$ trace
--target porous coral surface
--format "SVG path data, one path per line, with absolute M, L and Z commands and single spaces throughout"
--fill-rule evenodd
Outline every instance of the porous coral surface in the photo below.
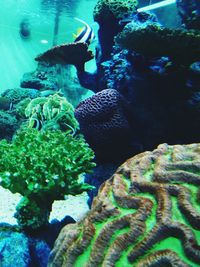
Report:
M 94 58 L 92 51 L 88 50 L 88 46 L 86 43 L 80 42 L 82 43 L 68 43 L 56 46 L 39 55 L 35 58 L 36 61 L 49 63 L 51 65 L 59 64 L 63 65 L 70 64 L 78 66 Z
M 94 9 L 94 20 L 98 22 L 99 22 L 111 19 L 111 18 L 120 19 L 124 17 L 124 15 L 130 14 L 136 11 L 137 1 L 138 0 L 99 0 L 96 5 Z
M 171 29 L 162 27 L 155 23 L 150 24 L 144 23 L 133 22 L 126 25 L 124 29 L 116 38 L 116 42 L 120 44 L 124 48 L 133 50 L 146 56 L 158 57 L 163 56 L 170 56 L 173 60 L 184 63 L 191 63 L 199 60 L 200 42 L 200 32 L 196 30 L 175 29 Z
M 101 186 L 98 196 L 95 198 L 91 210 L 84 219 L 75 225 L 70 224 L 63 228 L 56 242 L 50 257 L 49 267 L 62 266 L 128 266 L 135 266 L 139 267 L 150 266 L 199 266 L 200 262 L 200 248 L 199 244 L 200 232 L 200 211 L 199 207 L 200 197 L 200 192 L 199 188 L 200 180 L 200 144 L 170 146 L 165 143 L 152 152 L 145 152 L 134 157 L 128 160 L 118 169 L 114 175 Z
M 127 143 L 130 139 L 130 126 L 125 114 L 126 104 L 125 100 L 119 92 L 113 89 L 104 89 L 87 99 L 81 102 L 77 107 L 75 111 L 75 116 L 78 121 L 80 125 L 81 132 L 83 133 L 86 140 L 95 152 L 96 156 L 99 156 L 99 154 L 103 154 L 104 160 L 110 152 L 117 151 L 121 154 L 126 148 Z

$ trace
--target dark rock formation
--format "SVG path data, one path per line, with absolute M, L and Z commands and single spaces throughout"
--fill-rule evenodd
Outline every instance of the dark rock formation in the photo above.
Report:
M 178 0 L 176 1 L 178 12 L 182 20 L 182 22 L 186 28 L 191 29 L 196 29 L 200 30 L 200 4 L 198 0 Z
M 39 232 L 30 233 L 20 232 L 17 226 L 12 226 L 8 224 L 2 223 L 0 225 L 0 266 L 5 267 L 43 267 L 47 266 L 49 254 L 53 246 L 54 242 L 58 235 L 62 227 L 69 223 L 73 223 L 75 222 L 70 216 L 66 216 L 62 221 L 55 220 L 45 228 L 44 228 Z

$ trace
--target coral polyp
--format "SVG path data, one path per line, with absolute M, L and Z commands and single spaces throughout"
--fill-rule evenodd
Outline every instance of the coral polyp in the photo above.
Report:
M 200 247 L 198 241 L 200 237 L 200 215 L 199 211 L 200 193 L 199 187 L 200 181 L 200 144 L 170 146 L 164 143 L 152 152 L 146 152 L 138 155 L 128 160 L 118 169 L 114 175 L 101 186 L 98 196 L 95 198 L 91 210 L 84 219 L 75 225 L 68 225 L 64 227 L 59 236 L 51 253 L 49 266 L 117 266 L 135 266 L 139 267 L 154 266 L 199 266 L 200 262 Z

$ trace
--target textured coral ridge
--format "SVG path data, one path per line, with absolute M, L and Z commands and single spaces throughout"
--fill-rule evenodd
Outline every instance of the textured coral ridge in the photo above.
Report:
M 67 43 L 57 46 L 55 46 L 35 58 L 36 61 L 43 61 L 48 63 L 52 65 L 58 64 L 62 64 L 66 65 L 67 64 L 79 65 L 84 63 L 94 58 L 92 51 L 88 51 L 88 45 L 85 43 Z
M 135 50 L 137 52 L 147 56 L 152 56 L 156 57 L 163 56 L 169 56 L 173 59 L 182 62 L 191 63 L 195 61 L 199 60 L 200 44 L 200 32 L 196 30 L 174 29 L 163 28 L 158 25 L 154 23 L 148 25 L 145 23 L 129 23 L 124 29 L 116 38 L 116 42 L 123 46 L 124 48 L 131 49 Z
M 119 93 L 119 92 L 113 89 L 106 89 L 97 93 L 91 97 L 81 102 L 76 109 L 75 116 L 79 122 L 81 130 L 85 137 L 91 145 L 95 147 L 104 146 L 114 142 L 115 138 L 118 142 L 119 138 L 123 138 L 128 133 L 129 129 L 129 125 L 123 111 L 123 105 L 125 105 L 123 97 Z
M 130 14 L 136 11 L 136 9 L 138 2 L 137 0 L 99 0 L 96 5 L 94 9 L 94 20 L 98 22 L 104 21 L 109 19 L 112 17 L 116 19 L 120 19 L 124 17 L 124 14 Z
M 199 187 L 200 181 L 200 144 L 167 146 L 167 144 L 163 144 L 152 152 L 145 152 L 134 157 L 125 162 L 110 179 L 105 182 L 101 187 L 98 195 L 94 200 L 91 210 L 83 220 L 75 225 L 67 225 L 61 232 L 50 257 L 49 267 L 60 266 L 115 266 L 119 267 L 124 266 L 135 266 L 139 267 L 152 266 L 199 266 L 200 262 L 200 247 L 197 240 L 200 240 L 200 215 L 199 211 L 200 193 Z

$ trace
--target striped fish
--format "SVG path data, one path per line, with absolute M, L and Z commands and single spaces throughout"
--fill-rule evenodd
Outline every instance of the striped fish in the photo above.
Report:
M 84 27 L 79 30 L 78 30 L 77 34 L 73 34 L 74 38 L 75 38 L 74 42 L 84 42 L 88 44 L 88 45 L 91 44 L 91 43 L 95 38 L 94 32 L 92 28 L 84 21 L 78 18 L 74 18 L 78 21 L 84 24 Z

